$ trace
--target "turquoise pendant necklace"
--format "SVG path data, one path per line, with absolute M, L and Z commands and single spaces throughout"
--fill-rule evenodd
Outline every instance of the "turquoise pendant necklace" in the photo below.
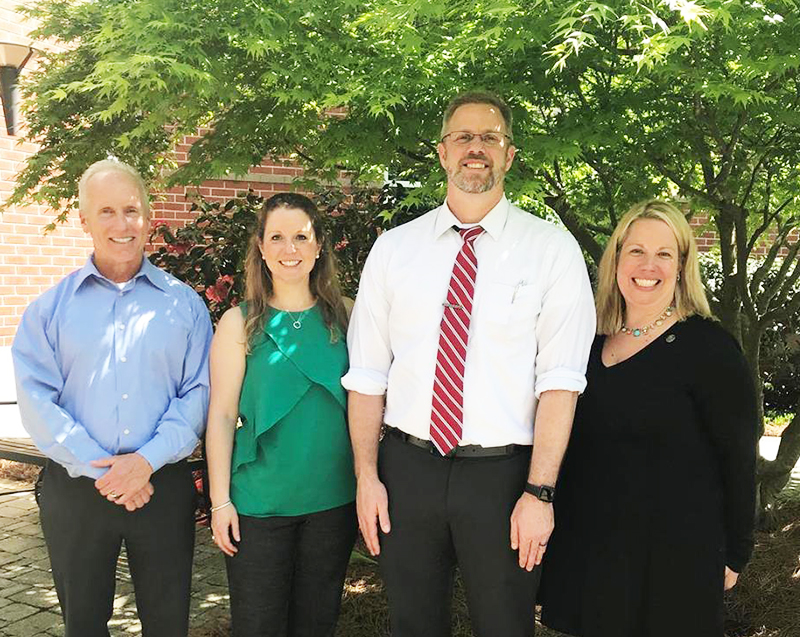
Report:
M 670 305 L 666 309 L 653 323 L 639 328 L 629 328 L 624 325 L 620 328 L 620 332 L 634 337 L 638 337 L 642 335 L 646 335 L 649 331 L 655 327 L 659 327 L 663 324 L 665 320 L 673 314 L 675 308 Z

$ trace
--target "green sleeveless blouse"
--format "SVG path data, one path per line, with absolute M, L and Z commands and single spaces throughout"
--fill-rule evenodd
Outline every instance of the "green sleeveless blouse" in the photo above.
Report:
M 240 514 L 258 517 L 300 515 L 330 509 L 355 500 L 355 483 L 352 454 L 346 420 L 346 393 L 340 381 L 349 366 L 344 336 L 340 334 L 336 343 L 331 343 L 330 333 L 318 308 L 314 307 L 304 313 L 300 329 L 293 328 L 293 319 L 287 312 L 272 310 L 266 322 L 263 334 L 256 338 L 246 359 L 246 369 L 239 403 L 240 425 L 235 434 L 231 471 L 231 500 Z

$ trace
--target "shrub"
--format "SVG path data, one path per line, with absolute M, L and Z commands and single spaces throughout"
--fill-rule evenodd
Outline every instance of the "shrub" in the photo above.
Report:
M 165 222 L 154 221 L 151 233 L 151 243 L 162 244 L 150 256 L 150 261 L 193 287 L 204 298 L 215 323 L 228 308 L 238 303 L 244 292 L 243 264 L 248 241 L 264 199 L 251 191 L 224 203 L 200 201 L 190 208 L 197 216 L 184 227 L 174 230 Z M 361 272 L 369 251 L 378 235 L 385 230 L 408 220 L 435 205 L 401 209 L 399 203 L 405 196 L 404 188 L 396 184 L 388 184 L 381 188 L 359 188 L 344 190 L 340 188 L 318 187 L 312 194 L 320 210 L 339 263 L 339 277 L 345 295 L 355 297 Z

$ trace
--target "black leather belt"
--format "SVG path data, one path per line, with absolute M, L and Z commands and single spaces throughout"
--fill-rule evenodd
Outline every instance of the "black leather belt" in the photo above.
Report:
M 494 457 L 510 456 L 522 451 L 530 452 L 532 448 L 530 445 L 509 444 L 504 446 L 488 447 L 477 445 L 463 445 L 455 447 L 446 457 L 469 458 Z M 442 455 L 430 440 L 422 439 L 390 426 L 384 425 L 385 435 L 396 438 L 406 443 L 426 450 L 435 455 Z

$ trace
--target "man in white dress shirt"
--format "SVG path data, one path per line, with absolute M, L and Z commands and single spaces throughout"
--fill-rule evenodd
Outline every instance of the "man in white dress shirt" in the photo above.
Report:
M 515 207 L 504 197 L 504 177 L 514 159 L 511 110 L 493 93 L 465 93 L 452 100 L 445 113 L 438 154 L 449 181 L 444 205 L 379 237 L 366 262 L 349 330 L 350 368 L 342 382 L 349 391 L 350 425 L 358 484 L 357 504 L 360 528 L 371 554 L 379 556 L 387 589 L 393 637 L 447 637 L 450 633 L 450 601 L 454 569 L 460 567 L 474 632 L 479 637 L 528 637 L 534 634 L 535 566 L 541 561 L 554 525 L 552 503 L 558 471 L 569 437 L 577 396 L 585 387 L 585 368 L 596 325 L 592 294 L 582 254 L 575 240 L 565 231 Z

